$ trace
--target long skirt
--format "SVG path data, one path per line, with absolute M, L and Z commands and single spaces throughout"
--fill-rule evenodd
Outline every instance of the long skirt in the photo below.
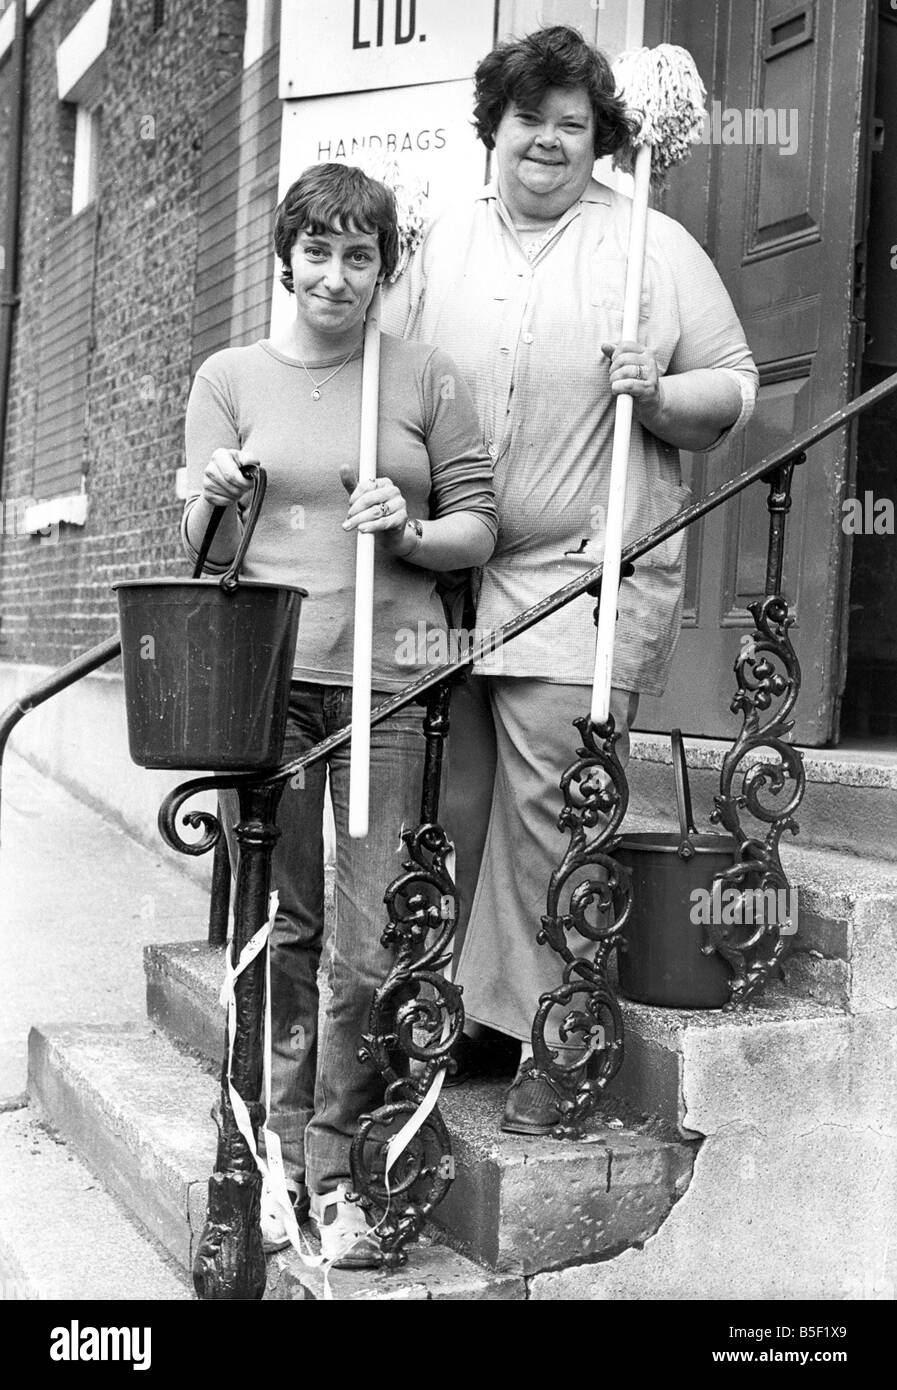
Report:
M 560 984 L 564 964 L 549 946 L 537 943 L 551 873 L 559 865 L 569 840 L 557 825 L 564 802 L 559 783 L 564 769 L 575 760 L 582 740 L 572 721 L 590 711 L 591 686 L 556 684 L 535 677 L 473 677 L 453 695 L 447 792 L 443 821 L 457 848 L 457 883 L 461 902 L 459 933 L 463 935 L 455 977 L 464 987 L 464 1006 L 468 1018 L 527 1042 L 540 995 Z M 628 758 L 629 730 L 637 712 L 638 694 L 614 689 L 610 706 L 620 738 L 616 749 L 623 763 Z M 575 954 L 591 950 L 593 945 L 573 932 L 569 940 Z

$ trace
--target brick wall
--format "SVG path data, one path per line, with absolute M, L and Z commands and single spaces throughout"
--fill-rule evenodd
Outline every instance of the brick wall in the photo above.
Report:
M 34 493 L 36 399 L 43 271 L 57 232 L 69 217 L 74 124 L 72 110 L 56 100 L 55 48 L 87 7 L 88 0 L 50 0 L 29 26 L 25 143 L 20 240 L 20 307 L 17 313 L 5 465 L 0 492 L 6 504 L 0 541 L 0 659 L 59 664 L 113 633 L 116 625 L 113 579 L 184 573 L 176 534 L 181 505 L 174 496 L 175 472 L 183 461 L 183 413 L 189 388 L 201 133 L 204 114 L 224 83 L 241 70 L 244 22 L 244 0 L 168 0 L 164 27 L 153 33 L 151 0 L 115 0 L 106 55 L 100 162 L 99 223 L 92 346 L 88 381 L 87 460 L 89 514 L 85 527 L 60 525 L 58 537 L 41 538 L 15 534 L 13 501 Z M 11 75 L 9 58 L 0 67 L 0 140 L 5 141 Z

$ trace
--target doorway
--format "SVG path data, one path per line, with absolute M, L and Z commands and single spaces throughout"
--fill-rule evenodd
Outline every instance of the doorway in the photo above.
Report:
M 852 540 L 846 681 L 841 704 L 838 742 L 848 745 L 888 742 L 897 750 L 897 538 L 894 533 L 897 504 L 897 458 L 897 398 L 892 396 L 862 416 L 858 424 L 855 504 L 846 507 L 845 522 Z M 866 329 L 859 389 L 867 391 L 897 370 L 897 16 L 888 0 L 879 4 L 868 232 L 866 243 Z

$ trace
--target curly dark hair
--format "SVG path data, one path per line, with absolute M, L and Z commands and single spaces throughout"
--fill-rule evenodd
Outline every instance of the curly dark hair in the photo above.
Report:
M 624 103 L 616 94 L 614 78 L 609 63 L 602 53 L 586 42 L 578 31 L 568 26 L 557 25 L 539 29 L 521 39 L 513 39 L 500 44 L 478 64 L 475 75 L 474 123 L 479 137 L 487 149 L 493 150 L 495 132 L 509 102 L 537 109 L 550 87 L 584 87 L 588 95 L 593 113 L 595 157 L 615 154 L 629 143 L 638 127 L 627 115 Z
M 324 163 L 308 167 L 290 187 L 275 211 L 274 232 L 274 250 L 283 264 L 280 281 L 290 293 L 294 292 L 291 264 L 291 253 L 297 237 L 303 231 L 319 236 L 329 231 L 376 233 L 378 237 L 382 277 L 389 278 L 397 264 L 399 249 L 396 202 L 391 190 L 356 167 L 335 163 Z

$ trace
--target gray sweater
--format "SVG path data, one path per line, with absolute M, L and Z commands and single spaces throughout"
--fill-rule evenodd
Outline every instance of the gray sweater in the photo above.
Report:
M 199 368 L 188 402 L 186 422 L 187 499 L 181 531 L 186 552 L 194 562 L 197 554 L 186 538 L 185 520 L 201 491 L 203 472 L 215 448 L 249 450 L 267 470 L 268 493 L 241 573 L 247 578 L 307 588 L 300 621 L 293 679 L 336 685 L 351 685 L 356 538 L 342 529 L 348 498 L 338 475 L 341 464 L 350 464 L 357 473 L 361 388 L 361 353 L 351 359 L 312 401 L 312 384 L 300 365 L 264 341 L 215 353 Z M 475 514 L 497 534 L 491 468 L 469 392 L 450 358 L 440 350 L 382 335 L 377 474 L 390 478 L 403 493 L 409 516 L 426 519 L 464 510 Z M 375 689 L 396 691 L 427 667 L 426 642 L 409 643 L 408 634 L 446 627 L 434 573 L 390 556 L 378 547 L 376 551 L 372 682 Z M 338 359 L 307 364 L 318 382 L 340 363 Z

